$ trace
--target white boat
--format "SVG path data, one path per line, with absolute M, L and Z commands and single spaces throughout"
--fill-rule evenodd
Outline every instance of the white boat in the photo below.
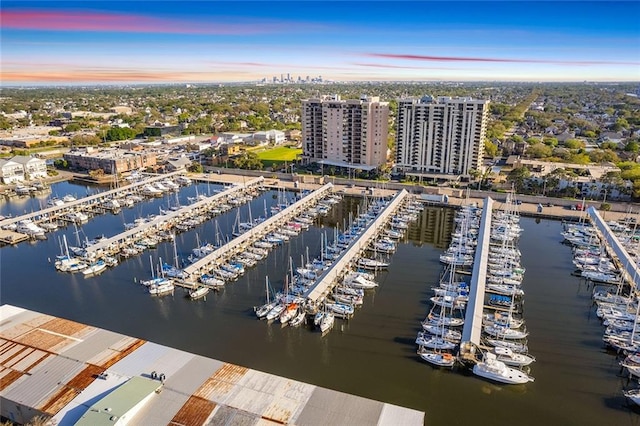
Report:
M 181 185 L 190 185 L 192 184 L 192 180 L 189 178 L 185 176 L 179 176 L 175 178 L 175 180 L 176 182 Z
M 424 347 L 420 347 L 417 352 L 421 359 L 435 366 L 452 368 L 455 365 L 456 359 L 452 354 L 446 352 L 442 352 L 438 350 L 429 349 Z
M 503 362 L 507 365 L 520 367 L 529 365 L 536 360 L 533 356 L 526 354 L 514 353 L 511 349 L 504 347 L 494 347 L 492 351 L 496 356 L 497 360 Z
M 379 286 L 378 284 L 364 275 L 357 272 L 353 272 L 344 278 L 343 282 L 346 286 L 354 288 L 367 290 L 368 289 L 373 289 Z
M 374 259 L 368 258 L 361 258 L 359 259 L 358 260 L 357 265 L 362 268 L 370 270 L 375 270 L 387 268 L 389 265 L 389 263 Z
M 37 225 L 30 219 L 25 219 L 20 221 L 16 225 L 16 232 L 26 234 L 33 238 L 45 238 L 45 230 Z
M 162 196 L 163 192 L 160 190 L 149 184 L 147 185 L 146 185 L 142 188 L 141 192 L 144 196 L 153 197 L 158 197 Z
M 108 198 L 102 202 L 102 207 L 109 210 L 117 210 L 121 208 L 119 201 L 113 198 Z
M 90 217 L 86 214 L 80 211 L 76 211 L 74 212 L 70 212 L 65 215 L 65 219 L 77 224 L 82 224 L 88 222 L 89 218 Z
M 78 199 L 74 196 L 69 194 L 63 197 L 62 200 L 65 203 L 69 203 L 77 200 Z
M 300 309 L 298 315 L 289 322 L 289 326 L 296 327 L 300 325 L 304 322 L 306 318 L 306 314 L 303 309 Z
M 149 287 L 149 293 L 152 295 L 162 295 L 170 293 L 173 293 L 175 287 L 172 281 L 165 278 L 162 282 L 154 284 Z
M 56 260 L 54 265 L 56 269 L 62 272 L 74 272 L 81 271 L 89 266 L 84 262 L 83 262 L 76 258 L 66 256 L 62 256 Z
M 266 317 L 267 321 L 272 321 L 280 317 L 281 313 L 285 310 L 286 306 L 282 303 L 278 303 L 267 313 Z
M 422 346 L 428 348 L 442 350 L 451 350 L 456 349 L 457 343 L 441 338 L 443 337 L 436 336 L 426 333 L 420 332 L 415 342 L 418 346 Z
M 520 342 L 510 341 L 499 339 L 495 339 L 487 338 L 486 341 L 489 345 L 496 347 L 504 347 L 508 348 L 513 351 L 519 353 L 528 353 L 528 348 L 526 344 Z
M 106 270 L 107 266 L 106 262 L 103 260 L 99 260 L 94 263 L 90 265 L 82 271 L 84 275 L 96 275 Z
M 494 381 L 507 384 L 523 384 L 534 381 L 534 378 L 522 371 L 509 367 L 503 362 L 498 360 L 495 354 L 487 352 L 484 356 L 482 361 L 473 366 L 473 373 L 481 377 Z
M 319 325 L 320 329 L 323 334 L 333 328 L 334 323 L 335 319 L 334 314 L 330 312 L 326 312 L 322 317 L 322 320 L 321 320 Z
M 483 331 L 493 337 L 505 339 L 523 339 L 528 336 L 528 332 L 515 329 L 498 325 L 493 325 L 489 326 L 485 326 Z
M 628 398 L 634 403 L 637 405 L 640 405 L 640 389 L 634 389 L 632 390 L 627 390 L 623 391 L 624 396 Z
M 209 287 L 205 287 L 203 286 L 189 292 L 189 297 L 193 300 L 203 297 L 207 294 L 208 294 L 210 290 Z

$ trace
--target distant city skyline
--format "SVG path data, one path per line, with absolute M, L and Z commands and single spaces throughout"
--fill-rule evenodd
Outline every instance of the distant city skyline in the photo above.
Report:
M 321 76 L 326 81 L 429 81 L 640 81 L 640 1 L 606 2 L 557 2 L 553 1 L 469 2 L 374 1 L 340 2 L 289 1 L 275 2 L 131 1 L 125 2 L 9 1 L 3 1 L 1 13 L 2 85 L 42 84 L 250 82 L 281 75 L 302 76 Z

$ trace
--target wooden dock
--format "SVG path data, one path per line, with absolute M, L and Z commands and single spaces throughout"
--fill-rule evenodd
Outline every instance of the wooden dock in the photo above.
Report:
M 13 245 L 19 243 L 23 241 L 30 240 L 28 235 L 9 230 L 0 229 L 0 242 L 6 244 Z

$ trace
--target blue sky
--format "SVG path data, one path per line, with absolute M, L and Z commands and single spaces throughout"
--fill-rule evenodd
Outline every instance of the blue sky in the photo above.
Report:
M 267 2 L 135 1 L 39 2 L 3 1 L 1 13 L 2 84 L 173 82 L 249 81 L 289 73 L 294 77 L 319 76 L 334 80 L 499 80 L 522 81 L 640 81 L 640 2 L 555 2 L 549 1 L 473 2 L 367 1 L 354 2 L 272 1 Z

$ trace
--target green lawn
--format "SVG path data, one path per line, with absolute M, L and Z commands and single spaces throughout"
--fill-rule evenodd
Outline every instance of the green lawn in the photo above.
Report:
M 258 157 L 263 163 L 265 167 L 276 167 L 286 162 L 290 162 L 295 160 L 302 153 L 302 149 L 298 148 L 292 148 L 283 146 L 256 153 Z

